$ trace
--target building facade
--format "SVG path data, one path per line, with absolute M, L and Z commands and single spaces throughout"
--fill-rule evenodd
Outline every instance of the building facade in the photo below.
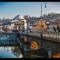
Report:
M 11 21 L 12 30 L 14 27 L 19 31 L 26 30 L 27 28 L 27 21 L 23 18 L 19 19 L 21 20 L 17 20 Z
M 40 20 L 38 21 L 33 25 L 32 30 L 33 31 L 38 32 L 42 31 L 46 31 L 48 27 L 48 26 L 44 20 Z
M 4 32 L 3 28 L 4 26 L 4 25 L 1 21 L 0 24 L 0 32 Z

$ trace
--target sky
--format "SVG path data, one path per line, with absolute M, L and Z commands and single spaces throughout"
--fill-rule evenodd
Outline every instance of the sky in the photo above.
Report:
M 41 2 L 0 2 L 0 19 L 4 18 L 2 17 L 7 18 L 11 18 L 11 19 L 15 17 L 17 15 L 23 16 L 26 15 L 34 16 L 38 17 L 41 16 Z M 46 9 L 45 6 L 44 2 L 42 2 L 42 14 L 55 13 L 60 13 L 60 2 L 47 2 L 46 5 Z

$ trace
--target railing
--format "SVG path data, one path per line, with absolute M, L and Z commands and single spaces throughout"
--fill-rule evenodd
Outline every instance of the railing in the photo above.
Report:
M 17 34 L 15 33 L 0 33 L 0 46 L 15 46 L 19 43 L 16 42 L 18 42 L 17 38 Z
M 56 32 L 57 33 L 53 32 L 46 32 L 42 34 L 45 39 L 49 41 L 54 42 L 60 43 L 60 33 Z
M 0 33 L 0 46 L 17 46 L 18 45 L 18 38 L 16 33 Z M 56 35 L 56 41 L 58 41 L 58 38 L 57 37 L 60 36 L 60 33 L 54 33 L 54 32 L 46 32 L 46 33 L 42 33 L 42 34 L 51 34 L 51 36 L 49 35 L 49 40 L 52 37 L 53 38 L 54 35 Z M 27 35 L 27 33 L 25 34 L 25 33 L 20 33 L 22 36 L 27 35 L 28 36 L 28 35 L 31 35 L 32 36 L 32 35 L 36 37 L 37 36 L 37 37 L 40 37 L 40 33 L 38 34 L 36 33 L 36 36 L 35 33 L 28 33 L 28 35 Z M 20 49 L 21 47 L 25 49 L 25 45 L 21 45 L 21 43 L 20 43 Z M 48 47 L 46 49 L 50 49 Z M 39 40 L 37 39 L 38 42 L 40 39 Z M 55 43 L 53 42 L 53 43 Z M 54 48 L 56 48 L 54 47 Z M 45 35 L 46 36 L 46 35 Z M 52 40 L 52 39 L 51 39 Z M 42 42 L 43 43 L 43 42 Z M 49 45 L 49 44 L 48 45 Z M 51 44 L 50 44 L 51 45 Z M 47 45 L 46 45 L 47 46 Z M 51 46 L 52 47 L 52 46 Z M 57 47 L 57 46 L 56 46 Z M 52 49 L 52 48 L 51 49 Z
M 48 52 L 51 55 L 55 53 L 60 52 L 59 50 L 60 50 L 60 44 L 59 43 L 60 43 L 60 33 L 57 32 L 55 33 L 55 32 L 42 32 L 42 35 L 43 36 L 42 39 L 43 41 L 47 41 L 44 43 L 44 42 L 42 42 L 42 44 L 44 49 L 47 49 L 48 51 L 50 51 L 50 52 Z M 34 37 L 40 37 L 40 33 L 28 33 L 28 35 L 30 35 L 32 39 L 32 36 L 34 36 Z M 36 38 L 37 39 L 37 41 L 40 41 L 39 43 L 41 43 L 40 39 L 39 40 Z M 44 36 L 46 39 L 43 40 Z M 46 43 L 47 43 L 47 44 Z M 46 44 L 46 45 L 45 44 Z M 50 53 L 51 52 L 51 53 Z M 51 56 L 50 57 L 51 57 Z

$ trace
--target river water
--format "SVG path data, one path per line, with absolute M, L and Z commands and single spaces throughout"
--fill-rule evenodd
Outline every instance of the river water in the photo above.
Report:
M 49 54 L 60 53 L 60 43 L 58 43 L 47 41 L 43 40 L 42 43 L 42 47 L 46 49 L 47 49 Z M 12 47 L 0 47 L 0 58 L 20 58 L 18 57 L 13 53 L 12 54 L 12 49 L 11 51 Z M 38 40 L 38 44 L 41 45 L 41 40 L 40 39 L 36 39 L 37 42 Z M 32 38 L 28 38 L 28 39 L 31 43 L 31 40 L 34 40 Z M 25 55 L 27 53 L 26 51 Z M 14 48 L 14 47 L 13 46 L 13 48 Z
M 12 53 L 11 48 L 12 47 L 0 47 L 0 58 L 18 58 Z

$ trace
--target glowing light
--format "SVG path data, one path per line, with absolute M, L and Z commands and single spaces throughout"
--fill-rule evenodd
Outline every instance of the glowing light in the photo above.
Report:
M 32 41 L 31 45 L 31 49 L 38 49 L 39 47 L 36 41 Z

